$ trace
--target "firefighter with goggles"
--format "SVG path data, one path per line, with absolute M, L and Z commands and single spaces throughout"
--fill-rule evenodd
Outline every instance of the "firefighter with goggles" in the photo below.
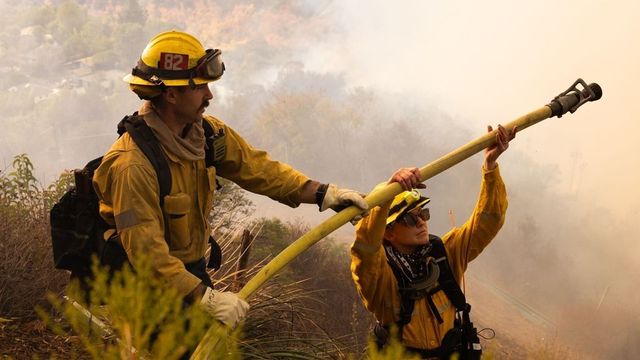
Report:
M 476 330 L 471 323 L 469 315 L 470 308 L 460 287 L 463 275 L 469 262 L 477 257 L 496 235 L 504 222 L 508 203 L 505 189 L 496 160 L 509 147 L 509 141 L 515 137 L 515 128 L 511 133 L 499 125 L 495 145 L 485 151 L 479 197 L 473 212 L 467 221 L 459 227 L 454 227 L 441 238 L 429 233 L 428 221 L 430 217 L 427 205 L 431 199 L 421 196 L 417 189 L 422 187 L 419 170 L 415 168 L 402 168 L 394 173 L 387 183 L 398 182 L 406 190 L 387 203 L 375 208 L 356 225 L 356 238 L 351 249 L 352 260 L 351 267 L 353 279 L 364 306 L 373 313 L 377 321 L 374 333 L 378 346 L 385 346 L 393 328 L 397 328 L 397 335 L 408 350 L 424 358 L 435 358 L 448 359 L 455 351 L 464 359 L 478 359 L 481 352 Z
M 208 246 L 211 230 L 208 220 L 217 186 L 217 177 L 225 178 L 252 192 L 264 195 L 291 207 L 296 207 L 302 203 L 318 204 L 320 211 L 353 205 L 366 209 L 367 205 L 361 193 L 331 184 L 323 184 L 310 178 L 286 164 L 272 159 L 265 151 L 255 149 L 233 129 L 216 117 L 203 114 L 213 96 L 207 84 L 221 78 L 225 70 L 220 50 L 205 50 L 200 41 L 191 35 L 180 31 L 169 31 L 158 34 L 149 42 L 131 73 L 124 78 L 132 91 L 144 101 L 137 114 L 151 130 L 160 145 L 171 174 L 171 189 L 160 205 L 156 172 L 129 133 L 125 133 L 116 141 L 105 155 L 93 178 L 94 186 L 100 202 L 100 214 L 117 235 L 134 269 L 140 256 L 149 256 L 155 274 L 185 297 L 186 301 L 197 302 L 216 319 L 231 327 L 235 326 L 245 317 L 249 305 L 233 293 L 216 290 L 209 276 L 204 256 Z M 206 127 L 213 129 L 214 138 L 211 149 L 205 137 Z M 214 158 L 214 166 L 207 166 L 206 155 Z M 171 241 L 166 241 L 165 232 L 169 232 Z

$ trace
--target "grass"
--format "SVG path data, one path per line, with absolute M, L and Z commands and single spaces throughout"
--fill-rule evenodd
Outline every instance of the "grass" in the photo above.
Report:
M 98 285 L 85 306 L 94 309 L 100 304 L 109 304 L 109 324 L 116 336 L 112 338 L 102 338 L 89 330 L 86 320 L 79 316 L 61 299 L 68 282 L 68 273 L 53 270 L 48 218 L 48 211 L 53 203 L 70 186 L 69 174 L 63 174 L 60 179 L 47 187 L 41 186 L 33 176 L 33 167 L 27 155 L 19 155 L 13 162 L 13 171 L 0 173 L 0 225 L 2 268 L 0 275 L 0 318 L 7 320 L 0 323 L 0 347 L 4 355 L 29 358 L 33 356 L 83 358 L 128 358 L 128 352 L 132 347 L 143 353 L 148 352 L 160 358 L 173 358 L 193 347 L 209 324 L 205 320 L 208 316 L 185 315 L 173 293 L 138 275 L 132 278 L 127 271 L 107 286 L 101 274 L 97 276 Z M 323 358 L 345 358 L 351 355 L 351 349 L 345 345 L 344 338 L 334 337 L 319 324 L 317 319 L 325 316 L 318 309 L 325 305 L 317 295 L 318 291 L 304 286 L 310 282 L 300 274 L 293 276 L 300 279 L 291 282 L 292 274 L 273 280 L 257 292 L 250 302 L 252 308 L 244 327 L 244 335 L 237 343 L 237 352 L 244 357 L 271 359 L 284 357 L 316 359 Z M 235 214 L 226 211 L 224 223 L 212 224 L 219 229 L 221 243 L 226 260 L 221 270 L 212 274 L 217 288 L 235 290 L 241 288 L 242 280 L 255 274 L 268 258 L 254 261 L 245 269 L 237 269 L 240 248 L 238 236 L 245 229 L 260 234 L 262 225 L 241 220 L 229 221 Z M 251 209 L 251 204 L 243 201 L 238 188 L 228 185 L 221 195 L 241 215 Z M 19 329 L 24 329 L 25 346 L 16 346 L 13 335 Z M 66 292 L 78 300 L 84 298 L 77 294 L 74 285 L 70 285 Z M 50 344 L 47 339 L 54 339 L 65 346 Z M 39 321 L 39 316 L 43 318 L 53 332 Z M 288 232 L 293 233 L 299 230 L 289 226 Z M 269 239 L 262 239 L 263 245 L 268 246 Z M 41 330 L 29 333 L 34 327 Z M 183 323 L 190 318 L 188 327 Z
M 65 285 L 67 276 L 63 273 L 51 271 L 53 266 L 48 219 L 48 211 L 54 200 L 64 192 L 69 182 L 69 174 L 64 174 L 55 182 L 48 187 L 41 186 L 33 176 L 33 166 L 27 156 L 23 154 L 15 157 L 12 165 L 13 172 L 0 171 L 0 316 L 24 318 L 31 320 L 37 318 L 33 312 L 34 305 L 46 305 L 45 294 L 49 292 L 60 293 Z
M 26 155 L 18 155 L 11 168 L 0 173 L 0 354 L 5 358 L 27 359 L 36 358 L 137 359 L 146 355 L 154 358 L 177 359 L 193 350 L 214 321 L 197 306 L 185 308 L 177 294 L 156 281 L 145 266 L 136 269 L 136 276 L 129 270 L 122 271 L 112 282 L 107 282 L 104 270 L 96 268 L 96 286 L 84 306 L 102 315 L 112 332 L 113 336 L 102 336 L 89 329 L 88 321 L 60 299 L 65 293 L 78 300 L 84 299 L 74 284 L 68 284 L 67 272 L 53 270 L 48 211 L 53 203 L 70 185 L 70 175 L 66 173 L 53 183 L 45 187 L 32 176 L 33 166 Z M 360 304 L 351 281 L 347 246 L 325 239 L 294 260 L 285 270 L 258 290 L 249 301 L 251 308 L 243 327 L 230 337 L 220 358 L 285 359 L 390 359 L 409 358 L 397 341 L 380 352 L 367 344 L 372 318 Z M 217 289 L 236 291 L 282 248 L 308 230 L 308 226 L 300 222 L 286 223 L 276 219 L 247 220 L 253 205 L 244 199 L 241 190 L 232 184 L 226 184 L 216 206 L 223 209 L 220 219 L 211 216 L 212 227 L 216 229 L 225 260 L 220 270 L 210 274 Z M 533 359 L 571 358 L 571 354 L 558 345 L 546 344 L 527 355 Z M 219 328 L 220 336 L 227 333 L 225 329 Z M 250 240 L 242 246 L 242 238 Z

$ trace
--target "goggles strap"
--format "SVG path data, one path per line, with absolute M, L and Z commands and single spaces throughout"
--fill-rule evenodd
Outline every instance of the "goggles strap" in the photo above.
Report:
M 165 85 L 163 81 L 157 75 L 148 73 L 143 71 L 136 66 L 132 70 L 132 75 L 139 77 L 147 81 L 152 83 L 157 86 L 160 86 L 165 87 Z
M 141 60 L 139 60 L 135 68 L 133 68 L 132 75 L 141 77 L 146 80 L 150 81 L 146 77 L 140 76 L 134 72 L 140 73 L 150 78 L 156 76 L 157 78 L 172 79 L 178 80 L 179 79 L 190 79 L 194 76 L 195 69 L 179 70 L 168 70 L 153 68 L 148 66 Z
M 189 85 L 191 89 L 195 89 L 196 85 L 193 79 L 193 76 L 194 72 L 191 72 L 189 76 Z

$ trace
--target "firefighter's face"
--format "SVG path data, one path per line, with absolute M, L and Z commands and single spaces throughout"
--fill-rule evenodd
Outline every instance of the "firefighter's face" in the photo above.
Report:
M 428 240 L 428 215 L 426 216 L 422 208 L 416 208 L 404 216 L 412 217 L 410 221 L 396 221 L 385 230 L 385 238 L 392 243 L 392 245 L 402 252 L 407 253 L 412 253 L 419 245 L 427 244 Z
M 196 85 L 193 89 L 188 86 L 183 87 L 180 91 L 176 91 L 175 97 L 176 101 L 176 108 L 179 116 L 187 123 L 193 123 L 201 119 L 205 110 L 213 96 L 207 84 Z

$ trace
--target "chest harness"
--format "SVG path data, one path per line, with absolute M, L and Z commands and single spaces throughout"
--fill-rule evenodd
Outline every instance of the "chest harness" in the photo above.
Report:
M 429 234 L 429 243 L 415 253 L 408 257 L 402 256 L 389 244 L 385 243 L 385 250 L 389 264 L 397 280 L 401 302 L 399 317 L 396 323 L 399 339 L 402 340 L 402 334 L 404 326 L 410 323 L 416 300 L 425 298 L 431 312 L 440 325 L 444 322 L 433 300 L 433 295 L 442 290 L 456 309 L 456 315 L 453 328 L 446 333 L 439 348 L 428 349 L 407 348 L 410 352 L 419 354 L 424 358 L 433 358 L 448 359 L 452 353 L 459 353 L 459 359 L 480 359 L 481 349 L 477 332 L 470 320 L 471 305 L 466 302 L 465 296 L 457 282 L 449 264 L 444 243 L 439 237 Z M 373 330 L 378 346 L 382 347 L 389 341 L 389 326 L 378 323 Z

